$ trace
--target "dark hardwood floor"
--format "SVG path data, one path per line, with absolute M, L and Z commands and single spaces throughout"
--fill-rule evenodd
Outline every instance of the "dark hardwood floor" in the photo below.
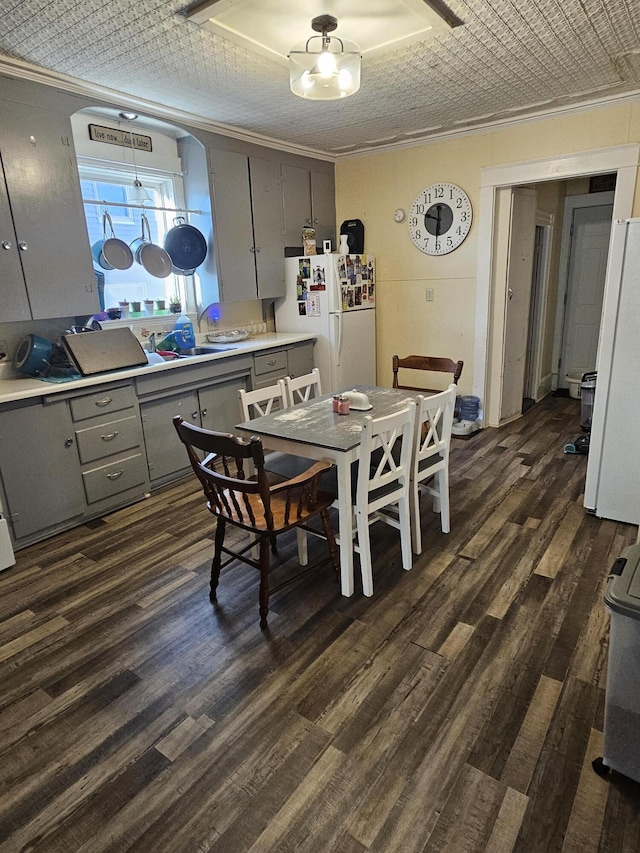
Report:
M 397 853 L 420 851 L 640 851 L 640 786 L 616 774 L 603 780 L 591 770 L 591 760 L 601 754 L 608 625 L 602 597 L 609 566 L 636 537 L 636 528 L 588 516 L 582 505 L 586 457 L 563 455 L 562 446 L 579 430 L 579 402 L 550 397 L 508 426 L 452 443 L 452 533 L 444 535 L 428 505 L 423 506 L 425 551 L 408 574 L 402 571 L 397 532 L 382 524 L 373 527 L 375 596 L 342 598 L 322 542 L 310 542 L 311 557 L 321 561 L 318 571 L 271 597 L 268 633 L 258 629 L 257 572 L 237 563 L 222 571 L 217 608 L 207 601 L 213 527 L 194 478 L 122 511 L 19 552 L 16 566 L 0 575 L 0 850 L 267 853 Z M 277 574 L 296 568 L 294 534 L 282 540 Z

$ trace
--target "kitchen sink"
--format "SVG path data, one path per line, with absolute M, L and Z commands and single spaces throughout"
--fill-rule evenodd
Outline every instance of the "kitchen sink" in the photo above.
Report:
M 236 346 L 214 345 L 201 345 L 203 346 L 198 346 L 188 349 L 181 350 L 178 355 L 179 358 L 188 358 L 196 356 L 213 354 L 236 349 Z

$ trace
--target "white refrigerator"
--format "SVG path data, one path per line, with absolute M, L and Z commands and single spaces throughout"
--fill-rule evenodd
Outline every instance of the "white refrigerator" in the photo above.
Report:
M 315 365 L 320 371 L 323 392 L 328 393 L 360 384 L 376 385 L 375 259 L 370 255 L 323 254 L 285 259 L 286 275 L 286 297 L 275 300 L 275 323 L 277 332 L 307 332 L 317 336 L 314 354 Z
M 640 452 L 636 442 L 640 423 L 640 219 L 617 220 L 613 225 L 607 269 L 597 362 L 597 373 L 585 488 L 584 506 L 600 517 L 640 525 Z

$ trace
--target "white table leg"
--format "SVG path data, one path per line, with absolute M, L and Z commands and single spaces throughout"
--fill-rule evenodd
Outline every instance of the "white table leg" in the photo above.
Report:
M 351 489 L 350 462 L 345 454 L 339 454 L 336 460 L 339 510 L 339 529 L 338 534 L 340 543 L 341 591 L 343 596 L 353 596 L 354 590 L 352 519 L 352 500 Z

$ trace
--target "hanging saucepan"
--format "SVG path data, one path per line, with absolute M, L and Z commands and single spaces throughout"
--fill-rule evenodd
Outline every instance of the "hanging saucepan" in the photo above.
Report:
M 155 277 L 164 278 L 170 275 L 172 271 L 172 261 L 170 256 L 161 246 L 154 244 L 151 240 L 149 222 L 144 212 L 141 217 L 142 232 L 141 237 L 134 240 L 131 244 L 131 249 L 136 262 L 140 264 L 148 273 Z
M 186 223 L 184 217 L 177 217 L 174 221 L 174 226 L 167 233 L 164 240 L 164 247 L 171 259 L 174 273 L 182 275 L 192 275 L 197 267 L 205 260 L 207 252 L 207 245 L 206 240 L 202 233 L 195 227 Z
M 106 211 L 103 215 L 103 238 L 92 245 L 92 255 L 97 264 L 104 269 L 109 270 L 117 269 L 122 270 L 130 268 L 133 263 L 133 255 L 130 248 L 124 241 L 116 238 L 111 217 Z M 107 223 L 110 230 L 110 236 L 107 236 Z

